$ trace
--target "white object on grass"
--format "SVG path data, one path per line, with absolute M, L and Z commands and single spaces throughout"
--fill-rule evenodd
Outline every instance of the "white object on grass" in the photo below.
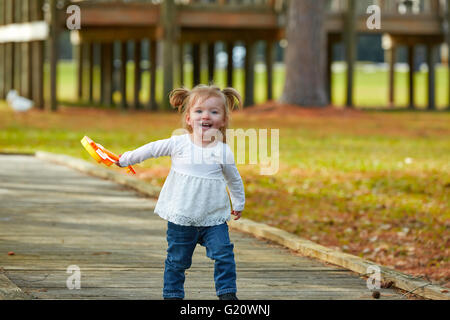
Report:
M 23 97 L 19 96 L 16 90 L 10 90 L 7 95 L 7 101 L 14 111 L 19 112 L 25 112 L 32 108 L 34 104 L 34 102 L 33 101 Z

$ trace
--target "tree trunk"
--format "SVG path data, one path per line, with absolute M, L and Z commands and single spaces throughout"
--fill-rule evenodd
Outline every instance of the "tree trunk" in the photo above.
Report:
M 285 58 L 286 68 L 286 76 L 284 90 L 283 94 L 281 98 L 281 102 L 303 106 L 323 106 L 328 104 L 326 90 L 326 33 L 324 27 L 325 1 L 309 0 L 303 0 L 301 1 L 290 1 L 288 12 L 288 20 L 286 31 L 288 45 Z

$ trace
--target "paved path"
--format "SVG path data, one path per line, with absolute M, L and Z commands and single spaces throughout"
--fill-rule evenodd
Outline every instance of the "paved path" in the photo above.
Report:
M 165 253 L 167 246 L 165 238 L 166 222 L 152 212 L 156 201 L 115 183 L 86 175 L 67 167 L 49 163 L 31 156 L 0 155 L 0 268 L 0 272 L 32 298 L 37 299 L 161 299 Z M 347 270 L 294 254 L 280 246 L 256 239 L 243 233 L 232 231 L 230 236 L 234 242 L 238 276 L 238 295 L 240 299 L 373 299 L 364 279 Z M 187 271 L 185 288 L 187 299 L 216 299 L 213 278 L 213 262 L 206 257 L 204 247 L 198 246 L 195 252 L 191 269 Z M 81 289 L 68 290 L 66 281 L 72 274 L 66 271 L 71 264 L 79 267 Z M 403 299 L 402 295 L 391 289 L 381 289 L 381 299 Z M 16 254 L 8 255 L 11 251 Z

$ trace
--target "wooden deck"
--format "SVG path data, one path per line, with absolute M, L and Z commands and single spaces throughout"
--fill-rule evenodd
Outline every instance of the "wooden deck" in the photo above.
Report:
M 156 199 L 146 198 L 134 191 L 107 180 L 92 177 L 66 167 L 49 163 L 31 156 L 0 155 L 0 271 L 33 299 L 162 299 L 164 261 L 167 247 L 165 238 L 166 222 L 152 213 Z M 373 299 L 364 279 L 350 271 L 297 255 L 280 246 L 256 239 L 233 230 L 230 235 L 234 243 L 238 277 L 238 298 L 243 299 Z M 192 267 L 187 272 L 185 287 L 186 299 L 216 299 L 213 278 L 213 262 L 205 256 L 205 248 L 198 246 L 195 252 Z M 70 275 L 66 269 L 71 265 L 78 265 L 81 273 L 81 289 L 68 290 L 66 283 Z M 403 295 L 392 289 L 381 289 L 381 299 L 403 299 Z M 15 255 L 7 255 L 12 251 Z

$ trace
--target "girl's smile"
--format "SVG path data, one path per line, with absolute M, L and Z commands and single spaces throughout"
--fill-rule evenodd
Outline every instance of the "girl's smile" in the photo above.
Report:
M 218 130 L 225 126 L 225 115 L 224 111 L 223 100 L 218 97 L 211 97 L 207 99 L 198 103 L 191 107 L 189 112 L 186 116 L 186 123 L 193 128 L 194 134 L 201 135 L 212 128 Z

